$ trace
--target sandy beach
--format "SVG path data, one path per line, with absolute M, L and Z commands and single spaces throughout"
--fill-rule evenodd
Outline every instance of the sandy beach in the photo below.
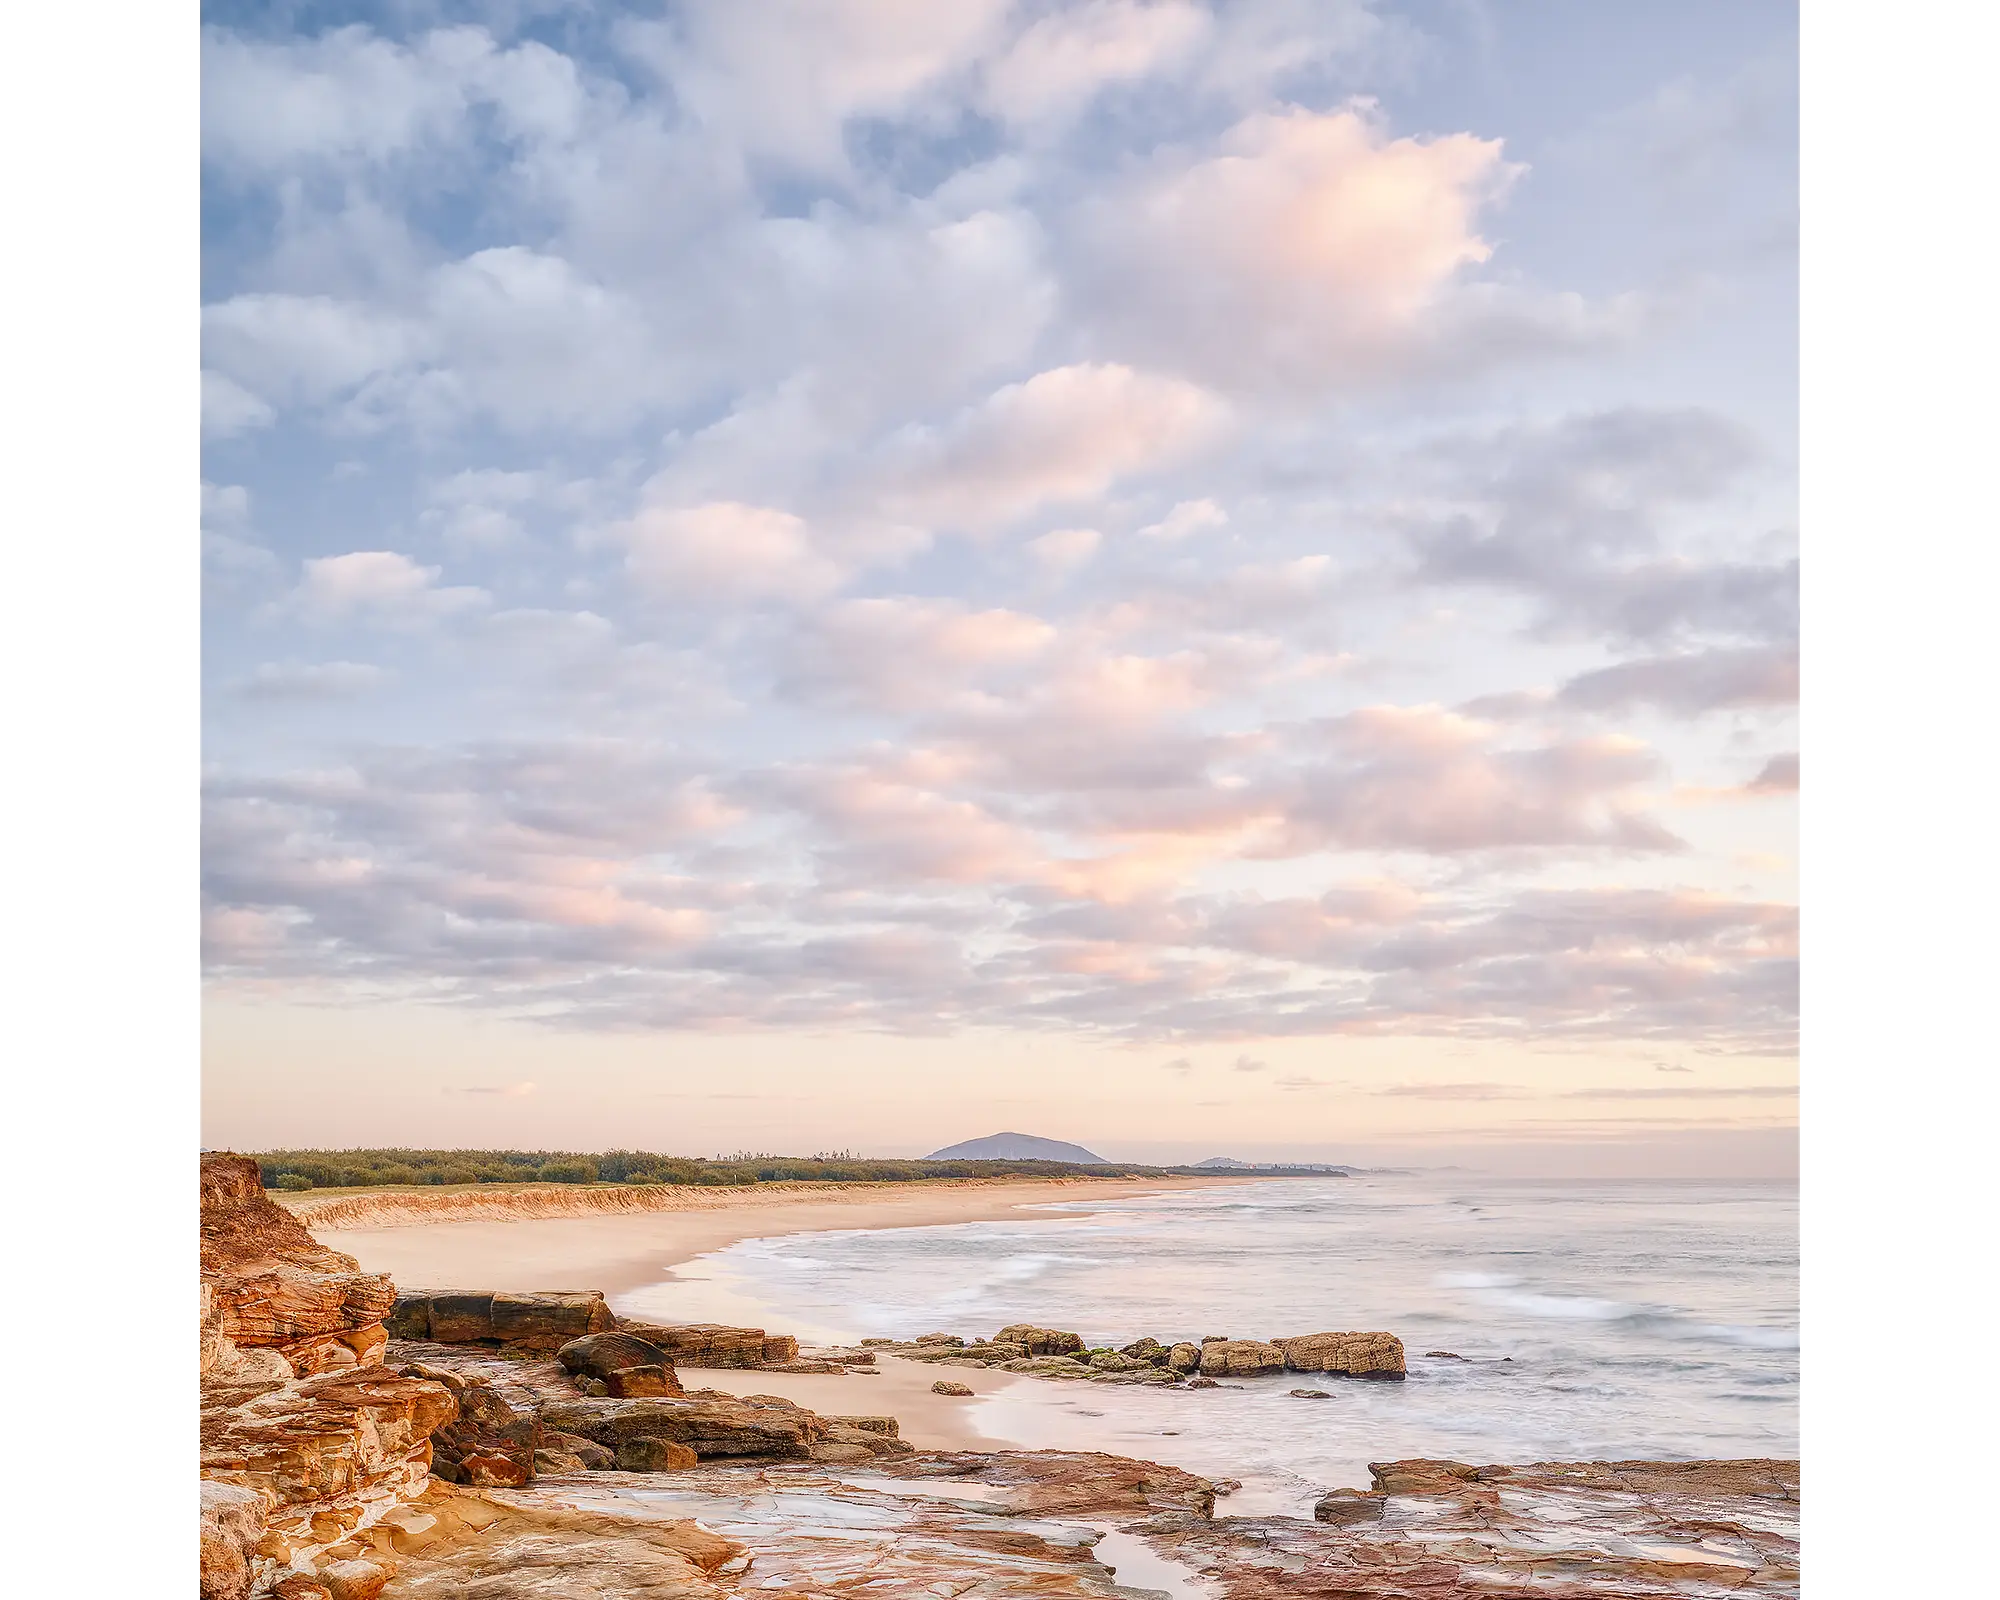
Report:
M 367 1271 L 385 1272 L 409 1287 L 596 1289 L 611 1297 L 659 1282 L 677 1265 L 742 1240 L 836 1229 L 916 1227 L 1000 1219 L 1022 1209 L 1212 1185 L 1223 1179 L 1180 1178 L 823 1186 L 801 1191 L 717 1190 L 702 1194 L 699 1208 L 574 1216 L 397 1222 L 390 1226 L 326 1226 L 300 1207 L 309 1228 L 329 1245 L 355 1256 Z
M 741 1240 L 835 1229 L 917 1227 L 1005 1218 L 1025 1208 L 1198 1187 L 1224 1180 L 1187 1178 L 1154 1180 L 1070 1180 L 928 1185 L 862 1185 L 816 1189 L 797 1197 L 757 1190 L 719 1192 L 701 1209 L 541 1218 L 410 1221 L 375 1227 L 312 1227 L 321 1240 L 409 1287 L 599 1289 L 612 1298 L 662 1281 L 675 1267 Z M 734 1395 L 774 1394 L 827 1415 L 889 1414 L 898 1418 L 902 1437 L 920 1449 L 996 1449 L 1020 1443 L 980 1431 L 972 1422 L 973 1400 L 1027 1380 L 1008 1374 L 887 1359 L 875 1375 L 792 1375 L 725 1369 L 688 1369 L 683 1376 L 689 1388 L 710 1388 Z M 973 1398 L 937 1395 L 930 1386 L 944 1377 L 973 1389 Z M 1082 1215 L 1042 1209 L 1040 1216 Z

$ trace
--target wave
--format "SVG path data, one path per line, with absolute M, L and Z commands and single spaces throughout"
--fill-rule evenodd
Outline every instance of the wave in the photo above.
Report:
M 1534 1320 L 1604 1324 L 1654 1336 L 1724 1344 L 1743 1348 L 1779 1351 L 1799 1349 L 1799 1333 L 1794 1329 L 1726 1324 L 1700 1320 L 1672 1308 L 1579 1295 L 1555 1293 L 1520 1287 L 1522 1280 L 1508 1275 L 1472 1272 L 1448 1272 L 1437 1275 L 1441 1286 L 1470 1290 L 1488 1304 L 1498 1306 Z

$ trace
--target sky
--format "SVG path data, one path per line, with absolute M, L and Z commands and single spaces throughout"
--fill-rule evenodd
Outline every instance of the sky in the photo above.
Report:
M 1005 1127 L 1083 1142 L 1116 1159 L 1384 1159 L 1542 1171 L 1791 1172 L 1797 1077 L 1797 33 L 1790 5 L 1130 0 L 722 0 L 625 7 L 413 3 L 208 5 L 203 40 L 204 1142 L 242 1147 L 379 1144 L 915 1153 Z

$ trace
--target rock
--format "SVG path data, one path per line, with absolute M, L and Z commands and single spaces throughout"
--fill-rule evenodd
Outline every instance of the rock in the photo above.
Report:
M 965 1384 L 947 1380 L 940 1380 L 931 1384 L 931 1391 L 936 1394 L 950 1396 L 972 1396 L 975 1391 Z
M 256 1395 L 241 1404 L 206 1405 L 201 1418 L 201 1464 L 204 1477 L 264 1492 L 275 1507 L 306 1511 L 303 1504 L 371 1489 L 416 1492 L 429 1472 L 432 1432 L 457 1417 L 457 1404 L 445 1387 L 373 1366 L 317 1375 Z
M 895 1417 L 885 1415 L 829 1416 L 824 1418 L 830 1427 L 847 1427 L 891 1437 L 899 1436 L 899 1422 Z
M 899 1341 L 890 1338 L 880 1337 L 872 1337 L 859 1340 L 860 1346 L 864 1348 L 875 1348 L 895 1344 Z
M 456 1394 L 458 1417 L 436 1430 L 432 1437 L 433 1471 L 452 1482 L 484 1487 L 516 1487 L 533 1480 L 536 1455 L 544 1447 L 535 1396 L 518 1386 L 499 1386 L 484 1378 L 462 1379 Z
M 1317 1389 L 1298 1388 L 1288 1391 L 1289 1397 L 1305 1399 L 1321 1399 L 1333 1397 L 1329 1391 Z
M 758 1403 L 721 1397 L 689 1397 L 636 1399 L 590 1399 L 545 1405 L 540 1416 L 546 1427 L 581 1436 L 615 1451 L 627 1438 L 652 1437 L 687 1444 L 702 1458 L 744 1456 L 804 1456 L 827 1430 L 823 1418 L 786 1402 Z
M 1283 1351 L 1273 1344 L 1255 1340 L 1218 1340 L 1204 1342 L 1199 1369 L 1204 1376 L 1253 1376 L 1285 1370 L 1286 1362 Z
M 1189 1390 L 1200 1389 L 1212 1389 L 1220 1387 L 1218 1381 L 1212 1378 L 1197 1376 L 1188 1380 L 1186 1386 Z
M 680 1395 L 683 1391 L 668 1354 L 656 1344 L 624 1331 L 606 1331 L 571 1340 L 558 1348 L 556 1358 L 567 1372 L 603 1381 L 608 1395 L 624 1398 Z
M 1215 1343 L 1229 1342 L 1230 1336 L 1222 1335 L 1202 1336 L 1200 1343 L 1204 1346 Z
M 1119 1349 L 1118 1353 L 1133 1361 L 1153 1365 L 1166 1365 L 1169 1357 L 1169 1348 L 1148 1335 Z
M 1439 1359 L 1465 1361 L 1469 1358 L 1453 1352 L 1442 1350 L 1433 1350 L 1425 1352 L 1426 1359 Z
M 898 1437 L 872 1430 L 849 1427 L 834 1423 L 830 1420 L 825 1442 L 830 1444 L 855 1445 L 864 1449 L 871 1456 L 905 1455 L 914 1453 L 913 1447 Z
M 698 1458 L 696 1452 L 684 1443 L 658 1437 L 634 1436 L 622 1440 L 617 1447 L 615 1462 L 618 1470 L 636 1472 L 659 1472 L 694 1467 Z
M 376 1562 L 355 1559 L 335 1562 L 320 1571 L 318 1576 L 334 1600 L 375 1600 L 393 1576 L 388 1568 Z
M 1225 1496 L 1240 1490 L 1243 1486 L 1241 1480 L 1230 1478 L 1213 1480 L 1212 1488 L 1217 1496 Z
M 1094 1370 L 1083 1362 L 1067 1356 L 1040 1356 L 1004 1363 L 1001 1370 L 1026 1373 L 1035 1376 L 1063 1378 L 1089 1378 Z
M 246 1600 L 251 1591 L 255 1553 L 265 1531 L 266 1503 L 264 1497 L 246 1487 L 210 1481 L 201 1483 L 200 1497 L 199 1593 L 202 1600 Z
M 1383 1331 L 1355 1333 L 1321 1333 L 1277 1339 L 1272 1343 L 1282 1352 L 1284 1365 L 1295 1371 L 1332 1373 L 1355 1377 L 1400 1381 L 1406 1376 L 1405 1352 L 1400 1339 Z
M 660 1325 L 619 1318 L 616 1325 L 619 1330 L 634 1335 L 660 1348 L 674 1365 L 698 1368 L 755 1368 L 786 1365 L 799 1359 L 798 1341 L 790 1335 L 769 1335 L 765 1330 L 712 1324 Z
M 851 1464 L 864 1461 L 872 1461 L 875 1452 L 865 1446 L 854 1443 L 831 1441 L 823 1441 L 812 1445 L 810 1453 L 812 1460 L 834 1464 Z
M 579 1473 L 588 1470 L 585 1461 L 575 1454 L 544 1449 L 536 1452 L 534 1458 L 534 1468 L 537 1475 L 553 1475 Z
M 1149 1364 L 1112 1351 L 1097 1351 L 1088 1356 L 1088 1365 L 1097 1370 L 1105 1372 L 1123 1372 Z
M 1010 1342 L 1022 1344 L 1030 1356 L 1067 1355 L 1081 1352 L 1086 1348 L 1080 1334 L 1045 1328 L 1029 1324 L 1016 1324 L 1001 1329 L 994 1337 L 994 1342 Z
M 586 1470 L 612 1470 L 615 1465 L 615 1456 L 612 1451 L 582 1436 L 545 1429 L 543 1435 L 544 1449 L 578 1459 Z
M 273 1600 L 333 1600 L 332 1591 L 317 1579 L 302 1573 L 294 1573 L 275 1584 L 269 1592 Z
M 937 1332 L 918 1336 L 913 1342 L 918 1345 L 945 1345 L 962 1348 L 966 1344 L 966 1340 L 960 1336 L 948 1333 Z
M 1167 1356 L 1167 1364 L 1175 1372 L 1185 1374 L 1198 1370 L 1201 1357 L 1200 1347 L 1185 1341 L 1171 1346 Z
M 395 1301 L 395 1289 L 387 1275 L 362 1273 L 354 1259 L 317 1242 L 298 1220 L 264 1194 L 256 1162 L 228 1153 L 203 1154 L 200 1166 L 201 1233 L 200 1273 L 203 1286 L 202 1375 L 215 1378 L 238 1351 L 266 1347 L 285 1357 L 293 1372 L 324 1370 L 328 1365 L 357 1365 L 365 1348 L 381 1345 L 380 1323 Z
M 1313 1514 L 1316 1521 L 1341 1526 L 1349 1526 L 1380 1520 L 1387 1500 L 1384 1493 L 1336 1487 L 1314 1503 Z
M 611 1329 L 614 1319 L 600 1291 L 491 1292 L 444 1289 L 408 1289 L 398 1294 L 388 1320 L 388 1333 L 394 1338 L 427 1340 L 445 1344 L 486 1344 L 520 1350 L 553 1351 L 569 1341 Z

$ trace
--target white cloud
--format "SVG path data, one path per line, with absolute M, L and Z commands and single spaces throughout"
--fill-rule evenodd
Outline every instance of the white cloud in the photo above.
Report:
M 690 507 L 647 507 L 612 532 L 625 547 L 627 568 L 654 598 L 691 608 L 719 602 L 740 603 L 767 601 L 804 602 L 826 596 L 846 581 L 846 570 L 817 547 L 807 524 L 797 516 L 773 508 L 719 500 Z
M 276 411 L 271 405 L 221 373 L 204 369 L 201 375 L 201 408 L 202 430 L 205 437 L 227 439 L 268 425 L 276 419 Z
M 245 698 L 257 700 L 317 700 L 343 698 L 367 692 L 387 681 L 391 675 L 382 667 L 372 664 L 340 660 L 316 663 L 284 662 L 261 663 L 235 685 L 236 692 Z
M 1225 526 L 1228 520 L 1227 515 L 1212 499 L 1179 502 L 1174 505 L 1165 517 L 1138 530 L 1139 536 L 1174 542 L 1186 539 L 1206 530 Z
M 1073 527 L 1053 530 L 1029 541 L 1027 546 L 1031 559 L 1043 574 L 1053 579 L 1066 577 L 1094 559 L 1102 543 L 1102 535 L 1095 528 Z
M 1086 4 L 1053 12 L 1036 19 L 985 69 L 984 98 L 1007 121 L 1028 124 L 1064 119 L 1076 113 L 1105 86 L 1139 80 L 1186 61 L 1208 36 L 1212 20 L 1205 10 L 1184 0 L 1095 0 Z
M 359 621 L 394 627 L 423 626 L 456 614 L 481 609 L 490 603 L 490 596 L 477 586 L 439 587 L 440 568 L 420 566 L 408 557 L 393 551 L 358 551 L 335 557 L 307 559 L 301 581 L 291 597 L 291 607 L 309 620 L 325 624 Z

